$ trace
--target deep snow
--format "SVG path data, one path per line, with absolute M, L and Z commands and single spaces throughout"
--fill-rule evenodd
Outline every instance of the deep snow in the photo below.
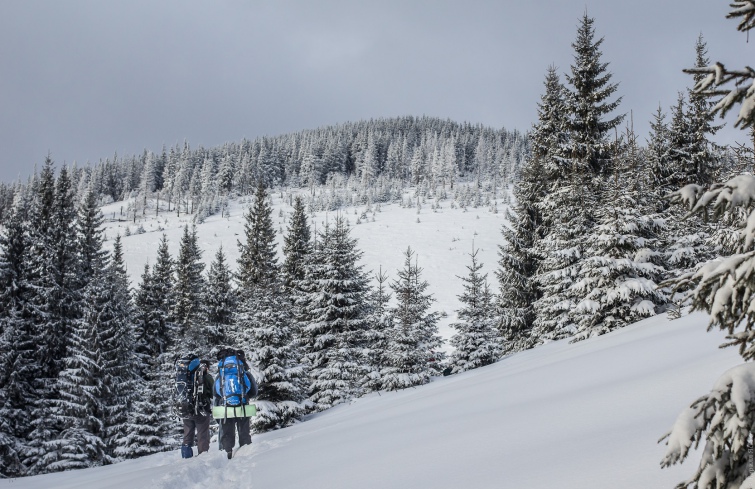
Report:
M 212 446 L 211 453 L 183 461 L 175 451 L 100 468 L 0 482 L 0 488 L 164 488 L 175 489 L 229 487 L 285 489 L 289 488 L 368 489 L 431 487 L 435 489 L 482 488 L 607 488 L 670 488 L 694 471 L 693 461 L 663 471 L 658 466 L 666 447 L 656 443 L 687 405 L 710 388 L 720 374 L 741 361 L 733 349 L 718 349 L 722 333 L 705 333 L 706 315 L 694 314 L 672 322 L 663 317 L 652 318 L 607 335 L 572 344 L 564 340 L 507 357 L 497 364 L 451 377 L 437 379 L 429 385 L 398 392 L 373 394 L 330 410 L 294 427 L 253 437 L 253 445 L 242 448 L 231 462 Z

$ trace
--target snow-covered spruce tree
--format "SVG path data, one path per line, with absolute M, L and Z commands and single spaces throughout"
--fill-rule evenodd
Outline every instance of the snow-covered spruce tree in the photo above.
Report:
M 613 175 L 604 181 L 601 200 L 603 204 L 595 214 L 597 220 L 594 232 L 590 234 L 584 251 L 585 255 L 579 271 L 579 281 L 572 286 L 583 298 L 570 313 L 571 322 L 576 326 L 575 341 L 603 334 L 654 314 L 668 302 L 665 292 L 657 286 L 665 276 L 660 237 L 665 228 L 664 220 L 656 211 L 657 204 L 647 195 L 648 175 L 632 130 L 628 128 L 626 132 L 626 144 L 614 158 Z
M 651 130 L 645 152 L 650 187 L 649 191 L 656 195 L 664 196 L 679 187 L 674 182 L 674 170 L 671 164 L 671 154 L 670 129 L 665 120 L 666 116 L 660 104 L 650 123 Z M 661 206 L 658 211 L 665 210 L 669 204 L 667 200 L 657 199 Z
M 710 183 L 719 168 L 707 135 L 717 132 L 718 128 L 711 125 L 711 104 L 706 98 L 692 90 L 689 95 L 690 99 L 687 103 L 683 94 L 679 94 L 677 103 L 672 110 L 672 118 L 669 130 L 669 161 L 670 173 L 668 193 L 688 184 L 698 185 L 700 190 Z M 666 210 L 666 218 L 669 223 L 667 235 L 667 268 L 672 272 L 672 276 L 685 273 L 696 268 L 698 264 L 712 258 L 715 254 L 710 239 L 714 231 L 712 224 L 707 222 L 698 214 L 683 219 L 688 210 L 678 206 L 672 206 Z M 708 63 L 703 39 L 699 37 L 696 46 L 696 70 Z M 702 75 L 696 73 L 694 82 L 698 82 Z
M 388 348 L 389 333 L 392 327 L 392 318 L 389 304 L 391 296 L 388 290 L 388 275 L 382 271 L 382 266 L 375 275 L 376 285 L 371 292 L 370 303 L 370 310 L 367 320 L 367 327 L 364 333 L 364 347 L 362 351 L 362 364 L 366 367 L 366 372 L 361 382 L 362 388 L 364 392 L 380 391 L 383 387 L 383 381 L 381 373 L 386 366 L 386 360 L 385 353 Z
M 504 340 L 504 354 L 524 350 L 533 345 L 530 333 L 536 315 L 533 304 L 541 295 L 534 279 L 540 259 L 534 252 L 535 242 L 542 237 L 546 227 L 540 205 L 544 198 L 549 178 L 555 178 L 563 172 L 558 168 L 563 162 L 564 147 L 568 133 L 563 86 L 560 82 L 555 67 L 549 67 L 544 84 L 545 91 L 538 106 L 538 121 L 534 126 L 530 136 L 532 148 L 532 154 L 523 167 L 514 188 L 515 202 L 513 212 L 506 211 L 510 226 L 504 226 L 502 230 L 504 241 L 499 247 L 499 268 L 496 272 L 500 292 L 496 302 L 500 319 L 499 327 Z
M 118 441 L 126 435 L 128 418 L 137 399 L 139 380 L 137 369 L 138 360 L 135 354 L 134 319 L 134 309 L 129 288 L 129 281 L 124 261 L 121 239 L 117 236 L 114 243 L 112 254 L 102 276 L 104 284 L 95 298 L 96 316 L 92 318 L 98 325 L 99 340 L 101 351 L 103 384 L 108 387 L 103 391 L 102 404 L 104 408 L 104 423 L 103 432 L 107 450 L 105 463 L 112 462 L 117 455 Z
M 284 293 L 282 284 L 278 280 L 257 288 L 250 295 L 251 300 L 242 301 L 236 320 L 239 327 L 243 329 L 244 348 L 249 349 L 252 353 L 253 364 L 261 375 L 259 394 L 256 403 L 259 412 L 252 421 L 253 430 L 258 433 L 286 427 L 291 424 L 305 413 L 308 382 L 306 372 L 301 363 L 301 352 L 298 344 L 294 338 L 292 326 L 293 318 L 290 309 L 290 303 Z
M 237 281 L 241 295 L 251 290 L 258 284 L 262 282 L 268 282 L 276 278 L 278 271 L 275 242 L 275 232 L 272 220 L 272 208 L 268 202 L 266 189 L 260 180 L 257 185 L 252 206 L 245 212 L 244 235 L 244 242 L 237 241 L 240 253 L 238 261 Z
M 736 346 L 746 363 L 725 372 L 714 385 L 711 392 L 701 397 L 679 416 L 671 431 L 665 436 L 667 451 L 661 463 L 662 468 L 684 461 L 689 455 L 689 449 L 706 439 L 700 461 L 693 475 L 679 484 L 677 488 L 704 487 L 751 489 L 755 486 L 755 476 L 751 475 L 749 450 L 753 443 L 750 438 L 755 430 L 755 346 L 755 314 L 752 307 L 753 275 L 755 268 L 755 213 L 752 209 L 755 202 L 755 176 L 739 175 L 722 184 L 713 185 L 709 191 L 703 193 L 697 185 L 687 185 L 673 194 L 672 199 L 686 203 L 694 214 L 712 209 L 714 219 L 726 213 L 737 216 L 736 209 L 741 208 L 745 217 L 739 220 L 741 242 L 735 253 L 729 256 L 708 261 L 695 271 L 686 273 L 677 278 L 676 285 L 687 290 L 693 308 L 710 312 L 710 328 L 716 327 L 728 332 L 726 346 Z M 708 74 L 695 88 L 696 93 L 708 97 L 723 96 L 713 108 L 724 114 L 736 104 L 743 104 L 735 125 L 751 127 L 754 121 L 755 91 L 738 85 L 731 90 L 718 90 L 710 87 L 724 85 L 734 80 L 744 82 L 755 77 L 751 71 L 731 72 L 718 63 L 712 67 L 684 70 L 696 74 Z M 745 31 L 755 27 L 755 0 L 734 1 L 729 17 L 742 19 L 738 28 Z
M 142 366 L 143 375 L 138 383 L 138 393 L 131 410 L 123 427 L 124 434 L 115 441 L 118 446 L 115 450 L 115 455 L 120 458 L 130 459 L 165 451 L 175 448 L 177 444 L 174 434 L 177 426 L 175 419 L 170 415 L 171 407 L 168 401 L 171 397 L 171 363 L 166 353 L 151 357 L 146 357 Z
M 284 238 L 284 260 L 282 269 L 285 285 L 290 288 L 296 286 L 295 284 L 304 279 L 304 264 L 307 256 L 311 250 L 311 233 L 307 218 L 304 202 L 300 195 L 296 195 L 294 202 L 293 209 L 286 235 Z
M 26 410 L 30 403 L 35 401 L 34 392 L 30 385 L 38 369 L 35 338 L 24 312 L 26 294 L 24 290 L 27 241 L 25 216 L 28 205 L 27 199 L 20 193 L 0 234 L 0 477 L 17 477 L 25 475 L 27 469 L 23 464 L 28 423 Z
M 723 126 L 711 124 L 716 114 L 711 113 L 714 104 L 702 94 L 697 93 L 694 89 L 688 90 L 689 102 L 686 117 L 689 129 L 689 141 L 688 152 L 690 165 L 687 169 L 687 176 L 685 183 L 694 183 L 704 186 L 710 185 L 718 175 L 719 158 L 715 155 L 714 146 L 709 137 L 714 135 Z M 710 63 L 707 53 L 707 45 L 700 33 L 695 45 L 695 69 L 705 69 Z M 693 75 L 695 87 L 704 78 L 704 74 L 698 73 Z
M 600 47 L 603 42 L 603 38 L 595 40 L 594 19 L 584 14 L 581 20 L 576 39 L 572 46 L 575 52 L 574 62 L 571 66 L 571 75 L 567 75 L 567 80 L 571 88 L 567 101 L 567 106 L 570 117 L 569 124 L 569 144 L 572 167 L 582 173 L 584 177 L 589 178 L 588 167 L 594 173 L 601 173 L 612 158 L 611 144 L 607 137 L 623 120 L 624 114 L 609 118 L 611 114 L 620 105 L 621 97 L 613 101 L 607 101 L 618 90 L 618 85 L 610 83 L 611 73 L 607 71 L 608 63 L 602 62 Z
M 263 432 L 288 426 L 304 413 L 307 382 L 305 373 L 300 363 L 301 355 L 292 329 L 293 319 L 290 309 L 291 302 L 286 296 L 280 275 L 275 248 L 275 232 L 272 221 L 272 211 L 264 187 L 260 184 L 255 195 L 255 200 L 245 217 L 246 243 L 239 243 L 240 253 L 238 274 L 240 302 L 235 319 L 237 332 L 236 343 L 242 348 L 251 352 L 252 363 L 261 375 L 257 406 L 259 411 L 252 423 L 256 432 Z
M 130 458 L 167 450 L 175 446 L 176 424 L 171 415 L 170 392 L 171 384 L 165 380 L 171 378 L 174 346 L 177 330 L 172 317 L 175 301 L 173 272 L 174 264 L 169 252 L 167 238 L 164 234 L 158 248 L 156 262 L 151 271 L 147 265 L 135 297 L 136 318 L 135 333 L 135 353 L 140 366 L 137 399 L 124 427 L 125 435 L 117 441 L 118 447 L 115 452 L 118 457 Z
M 569 169 L 564 158 L 568 155 L 569 131 L 569 125 L 567 101 L 568 92 L 561 82 L 555 66 L 550 66 L 547 71 L 544 83 L 545 90 L 538 105 L 538 120 L 533 126 L 530 136 L 531 157 L 530 162 L 536 160 L 544 173 L 536 175 L 543 181 L 564 178 Z
M 359 394 L 359 381 L 364 377 L 364 369 L 360 363 L 363 337 L 367 325 L 369 282 L 362 266 L 357 263 L 361 256 L 356 240 L 352 238 L 344 217 L 338 216 L 332 224 L 328 223 L 318 235 L 318 241 L 306 260 L 305 273 L 296 301 L 300 334 L 304 350 L 304 357 L 310 378 L 309 398 L 316 410 L 321 411 L 340 403 L 346 402 Z
M 222 246 L 218 250 L 213 261 L 210 265 L 207 275 L 207 286 L 203 294 L 203 301 L 206 317 L 207 326 L 203 334 L 211 348 L 210 354 L 215 353 L 214 348 L 231 344 L 231 337 L 233 320 L 237 305 L 236 291 L 233 286 L 232 273 L 226 262 L 226 258 Z
M 753 397 L 755 386 L 755 316 L 751 307 L 755 264 L 755 214 L 752 210 L 755 199 L 755 176 L 739 175 L 722 184 L 714 185 L 708 192 L 700 193 L 698 185 L 690 184 L 672 194 L 672 200 L 690 205 L 693 213 L 704 213 L 711 207 L 714 219 L 739 207 L 747 211 L 747 217 L 739 222 L 742 231 L 739 249 L 733 255 L 708 261 L 696 270 L 681 275 L 674 281 L 677 288 L 688 291 L 687 298 L 691 300 L 692 308 L 707 311 L 711 316 L 709 328 L 717 327 L 728 332 L 728 342 L 721 346 L 736 346 L 746 363 L 727 371 L 716 383 L 710 393 L 701 397 L 679 416 L 670 433 L 666 435 L 668 450 L 662 462 L 663 467 L 684 461 L 689 454 L 690 447 L 697 446 L 705 439 L 705 445 L 698 468 L 692 477 L 677 486 L 681 488 L 713 485 L 724 488 L 755 487 L 755 477 L 750 477 L 748 448 L 752 443 L 749 437 L 755 429 L 755 404 Z
M 205 321 L 202 300 L 202 295 L 206 288 L 206 284 L 203 275 L 204 264 L 202 260 L 202 252 L 199 248 L 198 243 L 197 231 L 194 225 L 190 231 L 187 224 L 184 229 L 177 258 L 175 262 L 175 303 L 173 313 L 179 332 L 179 351 L 206 351 L 208 346 L 203 326 Z
M 103 362 L 101 329 L 107 317 L 102 315 L 109 299 L 103 290 L 107 284 L 103 280 L 107 257 L 102 248 L 102 219 L 94 193 L 89 191 L 79 210 L 76 229 L 77 267 L 76 278 L 78 295 L 81 299 L 79 306 L 79 316 L 69 329 L 67 351 L 64 360 L 64 368 L 59 375 L 57 385 L 58 398 L 54 403 L 56 408 L 49 422 L 55 421 L 61 433 L 47 445 L 50 451 L 56 452 L 57 460 L 46 465 L 46 471 L 61 471 L 101 465 L 106 461 L 105 426 L 106 411 L 103 400 L 110 384 L 106 383 L 102 370 Z
M 549 182 L 548 192 L 539 205 L 546 228 L 542 239 L 535 244 L 535 253 L 542 258 L 539 266 L 537 282 L 542 295 L 534 305 L 539 314 L 533 325 L 532 333 L 534 341 L 539 342 L 571 336 L 577 329 L 570 316 L 571 311 L 584 297 L 584 291 L 573 286 L 581 280 L 580 273 L 590 235 L 595 232 L 596 211 L 601 206 L 599 189 L 605 176 L 611 169 L 612 148 L 609 139 L 610 132 L 621 122 L 623 116 L 608 118 L 622 99 L 608 102 L 618 86 L 610 83 L 611 75 L 607 70 L 607 63 L 602 62 L 600 49 L 603 39 L 595 40 L 594 20 L 585 14 L 582 18 L 573 47 L 575 51 L 571 72 L 567 79 L 571 88 L 566 99 L 569 116 L 567 151 L 561 164 L 557 165 L 559 172 Z
M 159 244 L 156 261 L 151 271 L 146 266 L 140 286 L 135 295 L 135 301 L 137 320 L 135 331 L 136 351 L 145 363 L 147 358 L 152 358 L 168 352 L 171 348 L 177 333 L 172 313 L 174 308 L 175 298 L 174 262 L 169 252 L 167 236 L 163 235 Z
M 434 300 L 431 295 L 426 293 L 428 282 L 421 279 L 421 270 L 415 260 L 415 254 L 409 247 L 405 253 L 404 268 L 397 272 L 398 278 L 390 285 L 399 304 L 391 310 L 393 326 L 389 332 L 388 349 L 385 353 L 385 367 L 381 373 L 383 380 L 383 388 L 389 390 L 397 390 L 427 383 L 431 377 L 440 373 L 443 353 L 440 349 L 443 341 L 438 332 L 439 313 L 429 311 Z
M 57 459 L 58 453 L 51 448 L 58 436 L 60 427 L 53 417 L 54 405 L 58 398 L 57 387 L 58 376 L 62 369 L 71 330 L 79 315 L 80 298 L 76 285 L 76 261 L 74 241 L 75 207 L 73 201 L 73 191 L 66 167 L 61 169 L 58 179 L 54 179 L 51 161 L 48 157 L 43 168 L 30 216 L 28 263 L 29 263 L 28 286 L 32 327 L 35 332 L 40 369 L 35 374 L 39 397 L 29 410 L 28 422 L 33 428 L 28 434 L 28 455 L 24 463 L 29 466 L 29 475 L 46 472 Z
M 477 261 L 478 250 L 476 249 L 470 254 L 471 264 L 466 266 L 470 273 L 465 277 L 459 277 L 463 282 L 464 292 L 458 297 L 464 307 L 458 311 L 458 317 L 460 321 L 450 325 L 457 331 L 452 337 L 450 343 L 455 349 L 451 356 L 452 373 L 462 372 L 494 363 L 501 357 L 503 344 L 502 339 L 496 327 L 495 320 L 492 309 L 491 297 L 487 281 L 487 275 L 480 274 L 483 264 Z
M 691 142 L 691 130 L 687 116 L 687 102 L 683 93 L 678 92 L 677 102 L 672 108 L 670 124 L 668 128 L 669 158 L 670 176 L 666 183 L 674 190 L 684 185 L 691 183 L 695 183 L 695 178 L 691 170 L 692 165 L 690 152 Z

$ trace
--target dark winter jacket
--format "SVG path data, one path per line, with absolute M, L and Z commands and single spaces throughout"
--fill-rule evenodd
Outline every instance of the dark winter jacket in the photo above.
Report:
M 208 406 L 212 404 L 214 381 L 212 375 L 208 372 L 206 370 L 203 376 L 202 388 L 202 392 L 200 400 L 200 404 Z

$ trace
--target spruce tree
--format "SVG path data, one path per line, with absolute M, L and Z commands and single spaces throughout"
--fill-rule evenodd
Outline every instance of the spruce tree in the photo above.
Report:
M 256 431 L 266 431 L 287 426 L 304 413 L 303 402 L 306 396 L 306 375 L 300 363 L 301 354 L 295 341 L 292 327 L 293 319 L 290 309 L 290 302 L 285 296 L 275 249 L 275 232 L 272 221 L 272 211 L 264 187 L 259 183 L 252 207 L 247 212 L 245 225 L 246 243 L 238 243 L 241 251 L 238 273 L 240 300 L 235 320 L 237 334 L 236 343 L 242 348 L 251 351 L 252 363 L 261 375 L 258 400 L 259 413 L 252 422 Z
M 691 171 L 692 165 L 690 150 L 691 146 L 691 135 L 692 133 L 687 116 L 687 103 L 684 94 L 678 92 L 677 103 L 672 108 L 672 117 L 668 131 L 669 145 L 669 156 L 670 176 L 667 183 L 671 190 L 677 189 L 681 186 L 694 183 L 695 178 Z
M 268 202 L 265 188 L 260 180 L 257 186 L 252 206 L 248 209 L 245 215 L 244 232 L 245 242 L 238 242 L 240 253 L 238 261 L 237 280 L 242 296 L 261 282 L 267 282 L 274 279 L 278 273 L 275 243 L 275 232 L 272 221 L 272 208 Z
M 175 289 L 173 272 L 175 263 L 169 253 L 167 236 L 163 235 L 158 249 L 156 262 L 151 271 L 145 266 L 145 272 L 142 276 L 142 281 L 135 298 L 138 322 L 136 328 L 136 350 L 144 359 L 153 358 L 170 351 L 177 333 L 172 314 L 175 301 Z
M 694 269 L 699 263 L 712 257 L 715 252 L 708 243 L 711 233 L 711 227 L 702 217 L 697 215 L 686 217 L 689 209 L 678 206 L 672 206 L 666 209 L 665 217 L 668 222 L 666 267 L 675 275 Z M 694 185 L 698 192 L 703 192 L 694 169 L 699 162 L 694 162 L 692 154 L 695 136 L 689 114 L 695 110 L 689 109 L 683 93 L 679 93 L 677 103 L 672 109 L 672 118 L 669 128 L 669 164 L 671 177 L 669 177 L 666 195 L 682 186 Z
M 584 299 L 584 291 L 572 286 L 581 281 L 582 263 L 592 234 L 596 232 L 596 210 L 601 207 L 600 194 L 603 179 L 610 173 L 612 152 L 608 134 L 622 121 L 623 115 L 609 117 L 621 100 L 607 101 L 617 90 L 617 85 L 610 83 L 611 75 L 607 70 L 607 63 L 602 62 L 600 49 L 603 39 L 595 40 L 594 20 L 585 14 L 582 18 L 573 47 L 575 51 L 571 72 L 567 79 L 571 87 L 566 102 L 569 115 L 567 153 L 564 168 L 569 172 L 549 182 L 548 192 L 539 205 L 546 228 L 543 238 L 535 244 L 535 253 L 542 258 L 539 267 L 537 281 L 542 294 L 535 304 L 538 316 L 533 324 L 533 339 L 539 342 L 571 336 L 577 329 L 570 316 L 573 308 Z
M 203 294 L 203 301 L 206 317 L 207 327 L 203 333 L 212 349 L 231 344 L 231 339 L 233 320 L 237 305 L 237 295 L 232 283 L 232 273 L 226 262 L 226 258 L 222 246 L 218 250 L 213 261 L 210 265 L 207 276 L 207 286 Z
M 671 155 L 670 130 L 665 120 L 665 116 L 660 104 L 650 123 L 651 131 L 646 150 L 646 157 L 648 161 L 649 192 L 657 196 L 663 196 L 674 190 L 674 170 L 671 164 Z M 656 199 L 660 206 L 657 211 L 665 210 L 670 205 L 666 199 Z
M 107 450 L 105 464 L 114 461 L 119 439 L 126 435 L 128 417 L 136 400 L 137 388 L 140 379 L 137 374 L 138 359 L 135 354 L 134 319 L 134 310 L 129 289 L 129 281 L 124 261 L 121 239 L 119 235 L 115 240 L 111 257 L 102 275 L 104 287 L 100 288 L 95 300 L 97 316 L 92 319 L 98 324 L 99 338 L 102 354 L 101 370 L 103 377 L 103 382 L 108 388 L 103 391 L 102 404 L 104 408 L 104 420 L 103 435 Z
M 170 415 L 171 409 L 170 401 L 172 385 L 165 380 L 171 378 L 172 365 L 165 353 L 153 357 L 149 357 L 144 360 L 144 373 L 137 384 L 137 394 L 131 410 L 123 427 L 125 434 L 116 440 L 117 447 L 113 453 L 120 458 L 130 459 L 161 452 L 174 448 L 178 444 L 173 434 L 176 430 L 176 419 Z
M 283 292 L 282 284 L 276 281 L 268 284 L 263 288 L 257 288 L 241 303 L 236 321 L 242 332 L 242 348 L 250 350 L 253 365 L 260 374 L 259 393 L 256 402 L 258 413 L 251 422 L 255 432 L 263 432 L 285 427 L 291 424 L 305 413 L 307 388 L 308 384 L 306 372 L 300 362 L 301 354 L 298 343 L 295 341 L 292 327 L 293 319 L 290 309 L 290 304 Z
M 164 234 L 158 248 L 156 263 L 152 268 L 145 266 L 142 281 L 135 297 L 136 318 L 135 335 L 135 354 L 140 366 L 137 399 L 124 425 L 118 429 L 126 433 L 116 443 L 115 455 L 122 458 L 131 458 L 171 449 L 176 443 L 176 425 L 172 416 L 171 385 L 164 380 L 171 378 L 178 332 L 172 314 L 175 304 L 174 262 L 169 252 L 167 238 Z
M 34 399 L 30 384 L 36 371 L 36 346 L 33 333 L 24 311 L 26 294 L 24 290 L 26 249 L 29 245 L 25 231 L 26 224 L 24 217 L 28 203 L 20 194 L 0 235 L 0 477 L 19 477 L 25 475 L 27 469 L 24 465 L 25 441 L 28 429 L 26 408 Z
M 190 232 L 189 227 L 185 226 L 179 249 L 179 253 L 175 263 L 175 301 L 173 316 L 180 333 L 180 348 L 189 351 L 206 350 L 207 346 L 206 337 L 203 326 L 205 321 L 202 300 L 202 296 L 206 286 L 202 273 L 204 268 L 201 258 L 202 253 L 198 245 L 197 231 L 195 225 Z
M 544 186 L 546 182 L 556 179 L 564 179 L 570 169 L 565 159 L 569 149 L 569 125 L 567 101 L 568 92 L 561 82 L 554 66 L 550 66 L 547 71 L 544 83 L 545 90 L 537 107 L 538 120 L 534 125 L 530 134 L 531 162 L 536 162 L 541 168 L 541 173 L 535 174 Z
M 631 129 L 627 129 L 626 138 L 627 143 L 614 160 L 614 175 L 605 181 L 601 190 L 603 206 L 596 212 L 596 227 L 586 243 L 585 256 L 579 271 L 580 281 L 572 286 L 582 298 L 570 312 L 570 320 L 576 327 L 575 340 L 600 335 L 652 315 L 661 310 L 668 300 L 664 292 L 658 285 L 664 278 L 662 243 L 660 237 L 665 231 L 664 221 L 658 212 L 656 204 L 647 194 L 649 175 L 636 143 L 636 137 Z
M 305 275 L 297 300 L 298 322 L 304 349 L 304 356 L 311 380 L 309 399 L 319 411 L 347 401 L 359 394 L 359 383 L 365 373 L 360 363 L 360 349 L 367 324 L 369 284 L 362 266 L 358 264 L 361 254 L 343 217 L 338 216 L 333 224 L 327 224 L 318 235 L 318 242 L 308 257 Z
M 58 390 L 58 376 L 63 368 L 71 331 L 80 314 L 80 299 L 77 283 L 77 271 L 74 241 L 75 208 L 73 201 L 73 191 L 66 167 L 62 168 L 58 180 L 54 178 L 51 161 L 48 157 L 41 173 L 30 215 L 28 260 L 29 266 L 28 282 L 30 323 L 35 335 L 40 368 L 35 372 L 37 396 L 37 402 L 32 403 L 28 418 L 32 430 L 27 434 L 28 450 L 24 463 L 28 466 L 30 474 L 47 472 L 58 459 L 59 453 L 53 449 L 62 426 L 53 415 L 53 407 L 59 399 Z
M 439 313 L 429 311 L 434 300 L 431 295 L 426 293 L 429 283 L 421 279 L 421 271 L 416 262 L 412 263 L 416 254 L 409 247 L 405 253 L 404 268 L 397 272 L 398 278 L 390 284 L 398 303 L 392 310 L 393 325 L 385 355 L 386 366 L 381 373 L 384 388 L 388 390 L 397 390 L 427 383 L 432 376 L 440 373 L 443 354 L 440 350 L 442 340 L 438 333 Z
M 536 316 L 533 304 L 541 295 L 535 279 L 541 258 L 535 253 L 535 244 L 546 232 L 548 223 L 544 222 L 544 215 L 550 214 L 540 207 L 549 188 L 549 182 L 565 178 L 564 157 L 568 131 L 564 97 L 565 89 L 561 84 L 554 67 L 549 67 L 544 84 L 545 91 L 538 106 L 538 121 L 531 132 L 532 154 L 523 167 L 514 188 L 515 204 L 513 211 L 506 210 L 510 226 L 504 226 L 502 231 L 504 242 L 499 248 L 499 268 L 496 272 L 500 292 L 497 303 L 500 330 L 504 340 L 504 352 L 509 353 L 523 350 L 532 346 L 531 330 Z
M 713 135 L 723 126 L 716 126 L 712 124 L 715 115 L 712 111 L 714 104 L 701 94 L 696 93 L 694 89 L 688 89 L 689 101 L 686 117 L 689 130 L 688 152 L 689 158 L 689 165 L 686 169 L 687 176 L 684 183 L 695 183 L 702 186 L 709 186 L 718 175 L 718 166 L 714 152 L 714 145 L 708 138 Z M 710 60 L 707 56 L 707 46 L 701 33 L 695 43 L 695 69 L 702 69 L 710 66 Z M 694 74 L 693 79 L 695 86 L 705 78 L 703 74 Z
M 371 292 L 369 314 L 367 318 L 367 327 L 364 334 L 364 347 L 362 351 L 362 363 L 367 370 L 361 382 L 364 392 L 380 391 L 383 387 L 382 371 L 386 366 L 386 354 L 389 344 L 389 336 L 392 326 L 392 318 L 389 303 L 392 297 L 389 291 L 388 276 L 381 267 L 374 277 L 377 284 Z
M 465 277 L 459 277 L 463 282 L 464 292 L 458 296 L 464 307 L 457 312 L 460 321 L 450 325 L 457 330 L 450 342 L 455 349 L 451 357 L 452 373 L 458 373 L 494 363 L 501 357 L 503 345 L 494 320 L 490 293 L 487 281 L 487 275 L 480 274 L 483 264 L 477 261 L 478 250 L 476 248 L 470 255 L 472 264 L 466 266 L 470 273 Z
M 69 329 L 69 335 L 63 369 L 58 377 L 57 386 L 58 398 L 55 403 L 56 410 L 51 420 L 57 423 L 60 433 L 56 440 L 48 445 L 48 450 L 56 452 L 58 459 L 46 467 L 46 471 L 60 471 L 101 465 L 106 460 L 105 427 L 105 407 L 102 401 L 110 384 L 106 382 L 102 372 L 103 360 L 101 333 L 102 310 L 107 304 L 108 297 L 101 292 L 104 285 L 103 276 L 106 263 L 106 255 L 102 248 L 102 219 L 94 194 L 90 189 L 78 213 L 76 239 L 76 247 L 78 251 L 77 274 L 77 296 L 81 298 L 79 306 L 79 316 Z
M 620 105 L 621 97 L 613 101 L 607 101 L 618 90 L 618 85 L 610 82 L 612 75 L 607 71 L 608 63 L 601 61 L 602 53 L 600 47 L 604 38 L 595 39 L 594 19 L 584 13 L 577 31 L 577 37 L 572 46 L 574 50 L 574 62 L 571 66 L 571 74 L 566 76 L 571 89 L 567 102 L 568 111 L 570 116 L 569 129 L 569 144 L 572 166 L 586 177 L 596 173 L 601 173 L 611 158 L 611 146 L 606 136 L 623 121 L 624 115 L 610 117 L 611 113 Z
M 306 257 L 311 250 L 311 233 L 307 218 L 305 206 L 302 197 L 298 195 L 294 199 L 293 211 L 284 241 L 284 261 L 282 269 L 286 287 L 295 287 L 295 284 L 304 279 L 304 265 Z

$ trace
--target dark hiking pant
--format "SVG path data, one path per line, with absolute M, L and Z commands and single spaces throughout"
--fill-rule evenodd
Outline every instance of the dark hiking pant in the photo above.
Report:
M 246 417 L 247 418 L 228 418 L 224 420 L 219 420 L 221 428 L 220 433 L 220 449 L 230 453 L 235 445 L 235 435 L 237 430 L 238 432 L 239 446 L 243 446 L 251 443 L 250 418 Z
M 195 437 L 195 429 L 196 431 L 196 439 L 199 454 L 209 450 L 210 434 L 209 435 L 210 416 L 195 415 L 188 418 L 183 418 L 183 429 L 184 433 L 183 440 L 183 445 L 189 446 L 193 446 Z

